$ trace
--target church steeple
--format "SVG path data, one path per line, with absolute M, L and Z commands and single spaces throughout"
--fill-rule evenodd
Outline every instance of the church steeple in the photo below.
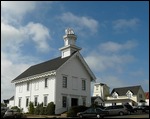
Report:
M 63 58 L 67 57 L 71 55 L 73 54 L 71 53 L 75 53 L 73 52 L 81 50 L 81 48 L 77 47 L 75 43 L 76 43 L 77 36 L 76 36 L 74 32 L 71 28 L 67 28 L 65 31 L 66 34 L 63 36 L 64 42 L 64 47 L 60 48 L 59 50 L 61 51 L 62 57 Z

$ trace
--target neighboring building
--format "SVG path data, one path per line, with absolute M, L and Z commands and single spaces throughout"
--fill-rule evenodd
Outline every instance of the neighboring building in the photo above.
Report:
M 93 96 L 100 96 L 104 101 L 106 98 L 109 94 L 109 88 L 106 84 L 100 83 L 95 83 L 94 87 L 94 91 Z
M 149 92 L 145 92 L 146 101 L 145 99 L 146 102 L 145 105 L 149 105 Z
M 91 104 L 95 104 L 101 106 L 105 105 L 104 104 L 104 100 L 99 96 L 94 96 L 92 97 L 91 98 Z
M 108 96 L 107 99 L 107 104 L 105 105 L 110 105 L 111 102 L 111 105 L 116 105 L 122 103 L 120 104 L 127 103 L 128 103 L 134 106 L 137 105 L 141 105 L 141 103 L 145 102 L 145 94 L 141 86 L 140 85 L 138 86 L 122 87 L 118 88 L 114 88 L 111 93 L 111 96 Z M 116 101 L 111 101 L 114 100 Z M 108 102 L 109 100 L 109 104 Z
M 54 102 L 55 106 L 55 114 L 59 114 L 65 111 L 72 106 L 80 105 L 84 105 L 89 106 L 91 105 L 91 81 L 93 81 L 96 79 L 94 75 L 83 58 L 79 51 L 82 48 L 77 47 L 75 44 L 77 37 L 74 33 L 72 29 L 66 29 L 66 33 L 64 37 L 64 47 L 60 48 L 61 53 L 61 57 L 56 58 L 30 67 L 25 71 L 13 80 L 12 81 L 15 85 L 15 106 L 18 106 L 22 108 L 23 108 L 24 113 L 25 112 L 29 111 L 27 109 L 29 105 L 29 101 L 34 102 L 34 106 L 36 107 L 38 103 L 42 103 L 43 102 L 45 107 L 49 102 Z
M 11 108 L 12 107 L 14 106 L 14 96 L 12 96 L 9 100 L 9 104 L 8 102 L 7 107 Z

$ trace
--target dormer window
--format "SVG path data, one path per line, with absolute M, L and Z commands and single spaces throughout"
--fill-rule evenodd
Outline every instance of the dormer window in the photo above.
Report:
M 115 91 L 112 95 L 113 98 L 118 98 L 118 95 Z
M 133 93 L 129 90 L 128 90 L 126 94 L 128 98 L 132 98 Z

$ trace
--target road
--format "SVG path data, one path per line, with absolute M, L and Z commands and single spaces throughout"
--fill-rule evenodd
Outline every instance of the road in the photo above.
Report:
M 137 115 L 133 114 L 132 115 L 128 115 L 118 116 L 108 116 L 103 118 L 149 118 L 149 114 L 135 114 Z

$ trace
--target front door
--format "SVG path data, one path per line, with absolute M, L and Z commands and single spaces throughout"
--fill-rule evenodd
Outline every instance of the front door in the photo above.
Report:
M 71 106 L 78 106 L 78 99 L 76 98 L 71 98 Z

